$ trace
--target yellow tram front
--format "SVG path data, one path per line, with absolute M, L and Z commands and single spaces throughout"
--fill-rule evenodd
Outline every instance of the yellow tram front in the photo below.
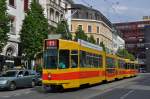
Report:
M 64 88 L 68 88 L 77 87 L 79 86 L 78 75 L 79 77 L 78 72 L 79 68 L 78 67 L 78 48 L 79 48 L 77 43 L 75 41 L 73 44 L 71 40 L 69 44 L 69 41 L 61 40 L 45 40 L 44 57 L 44 66 L 42 78 L 42 82 L 44 86 L 52 86 L 50 87 L 62 86 Z

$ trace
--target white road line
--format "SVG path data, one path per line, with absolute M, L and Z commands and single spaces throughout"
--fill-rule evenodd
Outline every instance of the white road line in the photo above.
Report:
M 12 96 L 1 96 L 1 98 L 10 98 Z
M 130 91 L 122 96 L 121 95 L 120 99 L 124 99 L 130 94 L 134 92 L 134 90 L 132 90 Z
M 30 91 L 28 91 L 23 94 L 28 94 L 32 92 Z
M 11 96 L 20 96 L 22 94 L 18 93 L 13 95 Z

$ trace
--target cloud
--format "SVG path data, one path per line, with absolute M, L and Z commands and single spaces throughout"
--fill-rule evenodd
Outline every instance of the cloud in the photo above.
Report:
M 116 5 L 111 7 L 113 8 L 113 11 L 114 9 L 116 13 L 121 14 L 125 13 L 128 9 L 129 10 L 130 9 L 126 6 Z

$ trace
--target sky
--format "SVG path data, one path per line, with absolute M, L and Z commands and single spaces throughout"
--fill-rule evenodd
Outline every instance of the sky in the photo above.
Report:
M 76 4 L 77 3 L 83 4 L 87 6 L 91 6 L 95 9 L 97 9 L 105 15 L 110 21 L 114 23 L 121 22 L 129 22 L 142 20 L 143 16 L 150 16 L 150 0 L 74 0 Z

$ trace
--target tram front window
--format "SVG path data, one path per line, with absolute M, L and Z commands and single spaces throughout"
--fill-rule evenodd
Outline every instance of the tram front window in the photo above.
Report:
M 48 50 L 44 52 L 44 65 L 46 66 L 43 66 L 47 69 L 56 69 L 57 67 L 58 57 L 57 59 L 58 51 L 55 49 L 50 49 L 52 50 Z
M 64 69 L 69 68 L 69 50 L 60 50 L 59 53 L 59 63 L 58 68 L 60 69 Z

